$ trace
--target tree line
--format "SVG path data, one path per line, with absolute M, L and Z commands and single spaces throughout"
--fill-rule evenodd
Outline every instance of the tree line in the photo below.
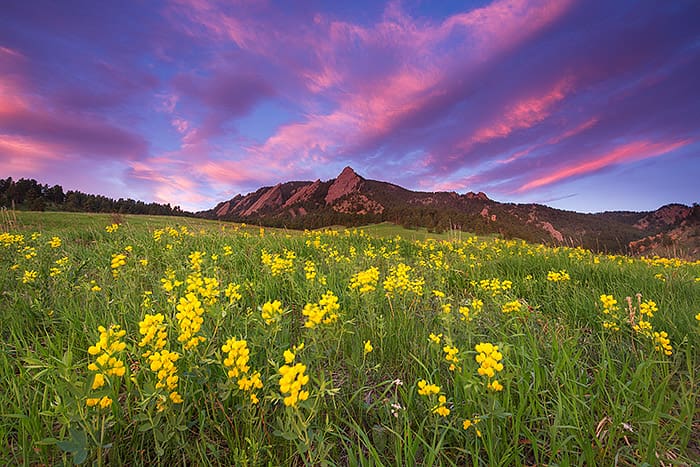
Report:
M 22 210 L 45 211 L 61 211 L 105 213 L 139 214 L 177 216 L 194 216 L 194 214 L 183 210 L 178 206 L 173 207 L 169 204 L 149 203 L 129 198 L 121 198 L 117 200 L 101 195 L 88 194 L 74 190 L 64 191 L 62 185 L 54 185 L 42 184 L 33 179 L 20 178 L 16 181 L 9 177 L 5 179 L 0 178 L 0 207 L 12 208 Z

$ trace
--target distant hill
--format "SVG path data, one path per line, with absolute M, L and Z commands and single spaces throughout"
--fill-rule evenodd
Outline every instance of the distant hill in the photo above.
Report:
M 700 257 L 700 207 L 676 204 L 668 205 L 651 212 L 610 212 L 586 214 L 556 209 L 538 204 L 501 203 L 490 199 L 485 193 L 415 192 L 390 183 L 366 179 L 360 176 L 351 167 L 346 167 L 336 178 L 326 181 L 291 181 L 268 187 L 221 202 L 212 209 L 197 214 L 207 218 L 299 229 L 338 225 L 355 226 L 387 221 L 407 227 L 424 227 L 434 231 L 454 229 L 483 234 L 497 233 L 506 238 L 520 238 L 528 241 L 559 245 L 580 246 L 598 251 L 650 254 L 666 251 L 670 245 L 675 245 L 676 252 L 692 257 Z
M 0 178 L 0 207 L 13 208 L 21 210 L 43 211 L 45 210 L 60 211 L 104 213 L 139 214 L 175 216 L 194 216 L 193 213 L 181 210 L 179 206 L 173 207 L 169 204 L 147 203 L 129 198 L 121 198 L 117 200 L 100 195 L 88 194 L 78 191 L 70 190 L 65 193 L 61 185 L 50 186 L 46 184 L 42 184 L 33 179 L 21 178 L 17 181 L 9 177 L 5 179 Z

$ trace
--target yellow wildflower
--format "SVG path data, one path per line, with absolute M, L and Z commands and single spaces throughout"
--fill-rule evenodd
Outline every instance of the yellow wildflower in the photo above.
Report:
M 139 347 L 149 346 L 153 350 L 159 350 L 164 348 L 166 344 L 167 335 L 164 315 L 160 313 L 154 315 L 146 314 L 143 320 L 139 324 L 139 333 L 144 336 L 139 343 Z M 152 353 L 150 349 L 143 354 L 144 359 Z
M 330 290 L 323 294 L 321 300 L 317 303 L 307 303 L 301 313 L 308 318 L 304 326 L 308 328 L 313 328 L 322 323 L 325 324 L 329 324 L 337 320 L 338 316 L 336 312 L 340 307 L 338 303 L 338 297 Z
M 22 283 L 25 284 L 31 283 L 35 282 L 38 276 L 38 272 L 33 270 L 29 271 L 25 270 L 22 279 Z
M 286 406 L 296 407 L 299 401 L 308 400 L 309 394 L 308 390 L 303 390 L 303 386 L 307 384 L 309 380 L 309 376 L 305 374 L 306 366 L 301 363 L 298 363 L 292 366 L 288 365 L 283 365 L 278 371 L 281 376 L 279 383 L 280 391 L 284 398 L 283 401 Z
M 655 350 L 663 353 L 668 356 L 672 355 L 672 348 L 668 334 L 664 331 L 659 332 L 654 332 L 653 334 L 655 345 Z
M 223 360 L 223 364 L 228 370 L 227 374 L 229 378 L 234 378 L 248 372 L 249 368 L 248 364 L 250 351 L 248 349 L 246 340 L 238 340 L 234 338 L 229 338 L 221 348 L 228 356 Z
M 433 394 L 438 394 L 440 391 L 440 387 L 429 382 L 423 379 L 417 383 L 419 389 L 418 391 L 418 395 L 429 396 Z
M 425 283 L 425 279 L 422 277 L 411 278 L 411 273 L 414 269 L 404 263 L 400 263 L 395 267 L 391 268 L 389 274 L 383 282 L 383 286 L 387 296 L 390 298 L 396 295 L 403 295 L 410 292 L 419 296 L 423 296 L 423 287 Z
M 547 280 L 551 282 L 560 282 L 569 281 L 570 277 L 568 273 L 564 270 L 559 270 L 561 271 L 549 271 L 547 276 Z
M 269 325 L 277 321 L 281 318 L 283 310 L 282 309 L 280 300 L 274 300 L 273 302 L 269 302 L 269 301 L 262 305 L 261 311 L 261 315 L 266 324 Z
M 119 268 L 123 267 L 126 263 L 126 255 L 119 253 L 121 254 L 113 254 L 111 261 L 111 270 L 114 278 L 117 279 L 119 272 Z
M 178 321 L 180 332 L 178 339 L 179 342 L 183 343 L 183 348 L 186 350 L 196 347 L 199 343 L 205 341 L 205 337 L 195 335 L 200 331 L 203 320 L 202 315 L 204 311 L 201 306 L 201 302 L 197 299 L 196 295 L 190 292 L 186 296 L 181 298 L 177 308 L 178 312 L 175 316 Z
M 438 334 L 431 333 L 429 336 L 429 340 L 439 345 L 443 336 L 443 334 L 442 333 Z
M 480 364 L 478 371 L 479 375 L 488 377 L 490 379 L 494 377 L 496 373 L 503 370 L 502 355 L 499 351 L 498 346 L 487 342 L 483 343 L 476 344 L 475 349 L 477 353 L 475 357 L 476 362 Z M 503 388 L 497 380 L 493 380 L 496 382 L 489 382 L 486 387 L 495 391 L 499 391 Z
M 443 417 L 447 417 L 450 413 L 450 409 L 446 407 L 446 403 L 447 401 L 446 396 L 442 395 L 440 395 L 438 399 L 438 406 L 433 409 L 432 412 L 439 415 Z
M 361 295 L 375 290 L 379 279 L 379 271 L 377 267 L 372 267 L 366 270 L 358 272 L 351 277 L 349 288 L 358 290 Z
M 451 372 L 458 368 L 457 365 L 459 362 L 457 355 L 459 351 L 458 347 L 447 345 L 443 347 L 443 351 L 445 354 L 445 360 L 451 363 L 449 368 Z
M 518 300 L 514 300 L 504 304 L 502 307 L 502 312 L 505 313 L 516 312 L 521 310 L 522 306 L 522 305 Z

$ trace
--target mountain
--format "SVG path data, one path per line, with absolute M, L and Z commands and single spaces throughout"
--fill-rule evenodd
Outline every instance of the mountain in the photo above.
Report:
M 528 241 L 559 245 L 580 246 L 598 251 L 652 254 L 662 246 L 667 247 L 678 243 L 691 248 L 684 252 L 687 256 L 700 257 L 700 208 L 696 205 L 692 207 L 673 203 L 651 212 L 608 212 L 589 214 L 561 210 L 537 204 L 501 203 L 490 199 L 483 192 L 460 194 L 453 192 L 415 192 L 390 183 L 362 178 L 351 167 L 345 167 L 337 178 L 326 181 L 293 181 L 261 188 L 254 192 L 236 196 L 198 215 L 208 218 L 288 228 L 317 228 L 332 225 L 355 226 L 387 221 L 407 227 L 426 227 L 433 232 L 455 229 L 482 234 L 496 233 L 506 238 L 520 238 Z

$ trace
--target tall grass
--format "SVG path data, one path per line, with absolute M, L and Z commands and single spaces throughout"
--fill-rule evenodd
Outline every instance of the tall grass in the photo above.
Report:
M 370 235 L 361 230 L 298 233 L 181 219 L 128 216 L 20 213 L 17 229 L 0 235 L 0 349 L 0 460 L 4 464 L 90 463 L 116 465 L 173 464 L 271 465 L 691 465 L 700 462 L 700 418 L 697 374 L 700 367 L 700 264 L 597 255 L 581 249 L 552 248 L 490 238 L 444 236 L 435 238 L 385 226 L 368 228 L 383 235 Z M 177 381 L 173 388 L 164 383 L 146 352 L 163 350 L 143 341 L 146 315 L 163 314 L 164 348 L 179 355 L 174 364 Z M 497 345 L 503 370 L 480 376 L 476 347 L 480 342 Z M 202 327 L 184 338 L 182 315 L 188 292 L 201 303 Z M 298 385 L 298 400 L 289 399 L 292 389 L 280 387 L 281 372 L 302 363 L 310 381 Z M 227 361 L 229 337 L 245 341 L 249 359 Z M 103 352 L 124 364 L 124 375 L 109 374 L 108 364 L 89 369 Z M 281 301 L 281 314 L 262 315 L 267 303 Z M 245 382 L 259 372 L 262 388 L 245 388 Z M 326 312 L 319 324 L 311 326 L 312 307 Z M 650 317 L 640 312 L 650 299 L 659 308 Z M 330 290 L 338 300 L 338 311 L 321 298 Z M 656 332 L 667 332 L 672 349 L 666 352 Z M 376 281 L 357 274 L 372 268 L 379 270 Z M 618 304 L 606 308 L 600 295 L 612 295 Z M 124 342 L 124 349 L 104 350 L 108 342 Z M 548 280 L 549 273 L 566 272 L 568 279 Z M 185 348 L 192 335 L 204 338 L 196 346 Z M 420 380 L 439 388 L 425 395 Z M 97 372 L 105 375 L 105 385 L 96 384 Z M 349 285 L 358 281 L 369 286 L 363 290 Z M 124 337 L 105 337 L 112 332 L 125 331 Z M 458 350 L 449 362 L 446 349 Z M 402 277 L 401 264 L 412 268 Z M 112 260 L 123 254 L 125 265 Z M 640 319 L 652 329 L 639 329 Z

